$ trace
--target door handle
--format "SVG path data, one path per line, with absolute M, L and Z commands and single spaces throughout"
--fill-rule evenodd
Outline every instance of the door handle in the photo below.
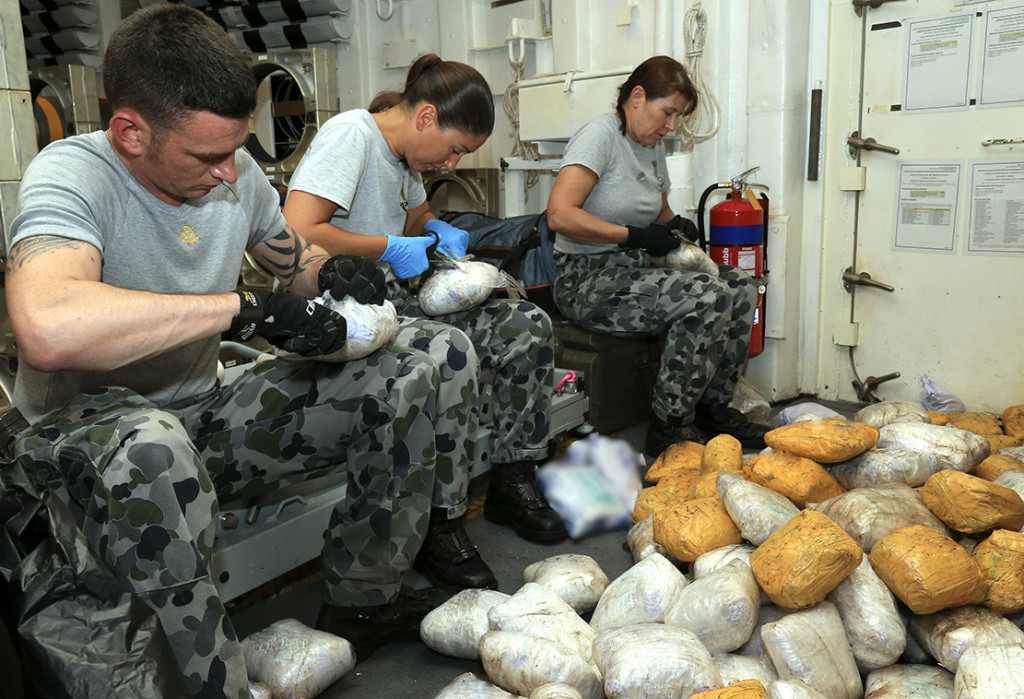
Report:
M 871 151 L 876 150 L 895 155 L 899 154 L 900 150 L 897 148 L 878 143 L 874 138 L 860 138 L 859 131 L 855 131 L 848 137 L 847 141 L 850 157 L 855 159 L 858 150 L 866 150 Z
M 898 0 L 852 0 L 852 4 L 858 17 L 862 16 L 863 8 L 868 7 L 876 9 L 886 2 L 892 2 Z
M 869 273 L 865 272 L 855 273 L 852 267 L 849 267 L 843 272 L 842 277 L 844 288 L 847 292 L 852 292 L 852 288 L 856 285 L 863 285 L 881 289 L 890 292 L 894 292 L 894 287 L 889 285 L 872 279 Z

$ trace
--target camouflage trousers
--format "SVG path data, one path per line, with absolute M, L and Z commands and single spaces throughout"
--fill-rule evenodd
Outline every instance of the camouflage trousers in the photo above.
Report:
M 492 430 L 490 454 L 493 465 L 546 458 L 554 366 L 553 331 L 549 316 L 541 309 L 527 301 L 492 300 L 469 310 L 431 318 L 424 315 L 417 301 L 393 284 L 388 291 L 400 314 L 400 330 L 392 344 L 408 346 L 426 352 L 436 362 L 440 377 L 436 425 L 437 455 L 434 506 L 447 512 L 450 519 L 465 513 L 471 466 L 475 463 L 477 434 L 480 423 Z M 480 375 L 490 378 L 490 403 L 481 416 Z
M 665 343 L 652 401 L 652 411 L 657 417 L 692 422 L 697 403 L 712 406 L 728 404 L 746 361 L 756 301 L 756 284 L 750 276 L 735 267 L 721 265 L 718 279 L 702 273 L 653 267 L 647 254 L 633 250 L 617 250 L 590 255 L 555 253 L 558 274 L 554 287 L 555 304 L 567 319 L 585 329 L 621 336 L 665 334 Z
M 101 388 L 79 395 L 66 407 L 46 415 L 17 439 L 15 454 L 47 479 L 52 490 L 70 506 L 92 547 L 126 585 L 155 610 L 192 693 L 202 697 L 249 697 L 245 665 L 236 636 L 210 574 L 209 565 L 219 511 L 218 499 L 246 497 L 321 475 L 337 466 L 347 471 L 347 492 L 331 513 L 322 556 L 326 601 L 345 606 L 380 604 L 394 598 L 426 532 L 433 483 L 435 406 L 438 377 L 429 359 L 412 350 L 382 350 L 363 360 L 335 364 L 277 359 L 258 365 L 230 384 L 162 408 L 126 388 Z

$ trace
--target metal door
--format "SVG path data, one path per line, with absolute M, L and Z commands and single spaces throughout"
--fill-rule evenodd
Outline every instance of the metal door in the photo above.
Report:
M 861 92 L 855 129 L 845 135 L 848 163 L 842 174 L 846 195 L 855 197 L 851 260 L 839 279 L 849 295 L 852 334 L 847 339 L 855 398 L 920 400 L 921 377 L 926 375 L 965 401 L 968 410 L 999 411 L 1024 399 L 1024 176 L 1024 3 L 963 0 L 856 0 L 842 12 L 862 42 Z

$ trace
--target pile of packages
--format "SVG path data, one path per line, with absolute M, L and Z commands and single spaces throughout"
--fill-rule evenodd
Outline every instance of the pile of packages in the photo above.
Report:
M 481 660 L 486 680 L 467 673 L 453 681 L 437 697 L 644 697 L 888 699 L 925 696 L 931 699 L 989 699 L 1024 696 L 1024 474 L 1024 404 L 1009 408 L 1001 414 L 931 412 L 911 403 L 889 402 L 869 406 L 851 417 L 806 415 L 767 433 L 768 449 L 746 460 L 737 440 L 721 434 L 706 445 L 682 443 L 671 446 L 651 467 L 635 504 L 628 542 L 635 564 L 612 582 L 588 556 L 556 556 L 528 567 L 519 592 L 464 591 L 428 616 L 420 630 L 425 643 L 442 654 Z

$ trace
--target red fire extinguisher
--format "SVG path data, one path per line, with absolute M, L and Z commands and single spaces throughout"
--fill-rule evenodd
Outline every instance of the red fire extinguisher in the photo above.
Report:
M 748 354 L 752 356 L 763 352 L 765 331 L 764 321 L 765 295 L 768 279 L 766 259 L 769 201 L 767 195 L 755 196 L 752 189 L 769 190 L 766 185 L 747 183 L 746 178 L 760 168 L 754 167 L 731 178 L 729 182 L 713 184 L 706 189 L 700 199 L 697 212 L 699 244 L 715 262 L 736 267 L 744 271 L 754 278 L 758 286 L 758 293 Z M 709 196 L 718 189 L 730 189 L 725 200 L 710 208 L 710 237 L 705 240 L 704 215 L 705 205 Z

